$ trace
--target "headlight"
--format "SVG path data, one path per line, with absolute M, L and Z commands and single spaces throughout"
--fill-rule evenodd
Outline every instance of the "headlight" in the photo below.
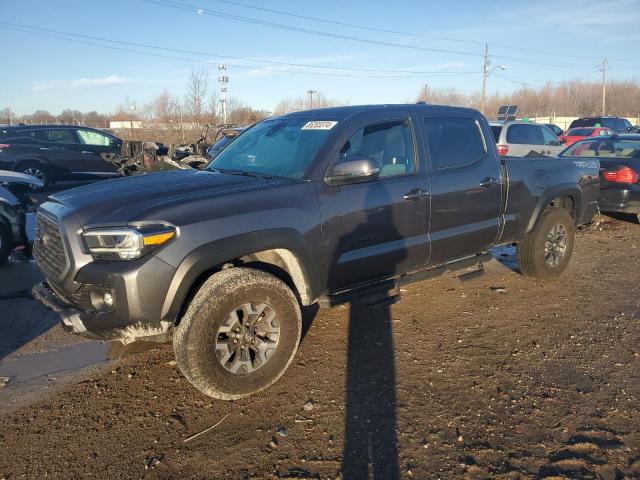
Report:
M 83 242 L 89 253 L 97 260 L 129 260 L 141 257 L 146 254 L 171 240 L 176 234 L 175 228 L 162 225 L 156 226 L 147 226 L 139 228 L 128 227 L 107 229 L 98 229 L 88 230 L 82 233 Z

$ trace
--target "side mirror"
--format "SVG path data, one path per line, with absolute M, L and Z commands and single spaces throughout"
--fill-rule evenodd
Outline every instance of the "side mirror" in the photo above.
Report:
M 345 157 L 340 163 L 336 164 L 325 178 L 325 180 L 329 185 L 336 186 L 363 182 L 375 179 L 379 174 L 379 170 L 370 157 L 355 155 Z

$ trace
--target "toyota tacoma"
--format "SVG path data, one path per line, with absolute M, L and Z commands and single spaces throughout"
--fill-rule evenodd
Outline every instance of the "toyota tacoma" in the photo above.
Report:
M 202 171 L 185 170 L 112 180 L 53 194 L 39 209 L 34 255 L 47 281 L 34 287 L 34 297 L 58 312 L 66 329 L 102 339 L 173 341 L 177 364 L 187 379 L 205 395 L 230 401 L 267 388 L 283 374 L 295 355 L 301 336 L 301 305 L 331 306 L 398 285 L 483 264 L 491 247 L 515 243 L 522 274 L 542 279 L 554 279 L 565 269 L 572 253 L 575 228 L 590 221 L 597 208 L 599 188 L 599 161 L 535 156 L 523 158 L 498 157 L 488 121 L 475 109 L 421 105 L 354 106 L 303 111 L 265 120 L 246 130 Z

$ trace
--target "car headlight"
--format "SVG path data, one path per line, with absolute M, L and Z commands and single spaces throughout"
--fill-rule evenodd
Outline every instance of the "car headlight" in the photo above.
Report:
M 88 230 L 82 233 L 83 242 L 88 252 L 97 260 L 130 260 L 138 258 L 163 245 L 175 237 L 176 231 L 174 227 L 162 225 L 156 225 L 137 228 L 129 227 L 104 229 L 100 228 Z

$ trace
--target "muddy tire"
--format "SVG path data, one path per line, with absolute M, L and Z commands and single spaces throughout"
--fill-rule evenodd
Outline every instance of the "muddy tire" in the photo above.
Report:
M 566 210 L 556 207 L 551 207 L 544 211 L 536 223 L 532 231 L 528 233 L 524 240 L 517 245 L 517 255 L 521 273 L 527 276 L 545 280 L 556 278 L 564 271 L 568 264 L 573 250 L 575 232 L 572 218 Z
M 173 342 L 177 364 L 188 381 L 204 394 L 222 400 L 234 400 L 260 391 L 272 385 L 283 375 L 295 355 L 301 336 L 301 316 L 299 303 L 290 288 L 282 281 L 269 273 L 247 268 L 229 268 L 213 275 L 200 287 L 175 331 Z

